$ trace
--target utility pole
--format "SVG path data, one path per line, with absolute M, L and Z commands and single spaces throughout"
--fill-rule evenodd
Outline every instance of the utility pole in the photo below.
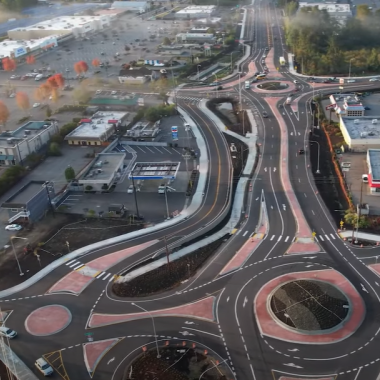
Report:
M 361 215 L 362 200 L 363 184 L 363 180 L 361 183 L 361 188 L 359 205 L 357 207 L 357 213 L 356 230 L 356 235 L 355 244 L 358 244 L 358 232 L 360 219 Z M 354 229 L 353 227 L 353 232 L 352 241 L 354 241 Z
M 133 188 L 134 196 L 136 211 L 137 218 L 140 219 L 139 211 L 138 206 L 137 197 L 137 193 L 134 180 L 134 175 L 133 171 L 131 172 L 132 176 L 131 174 L 132 184 Z

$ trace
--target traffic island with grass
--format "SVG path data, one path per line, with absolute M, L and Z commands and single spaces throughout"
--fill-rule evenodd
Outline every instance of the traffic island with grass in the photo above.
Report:
M 124 372 L 123 380 L 130 379 L 159 380 L 197 380 L 201 377 L 204 380 L 228 380 L 227 376 L 230 372 L 224 363 L 220 363 L 217 359 L 210 356 L 204 351 L 181 346 L 175 347 L 168 346 L 159 350 L 160 358 L 157 358 L 157 353 L 155 349 L 145 352 L 135 359 Z

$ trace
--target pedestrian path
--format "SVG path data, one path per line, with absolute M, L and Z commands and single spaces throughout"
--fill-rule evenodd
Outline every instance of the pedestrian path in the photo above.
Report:
M 98 271 L 94 273 L 92 277 L 96 279 L 100 279 L 104 281 L 107 280 L 110 282 L 118 277 L 116 276 L 118 275 L 114 275 L 111 273 L 103 271 Z M 67 266 L 70 268 L 74 271 L 78 271 L 82 272 L 86 270 L 86 265 L 76 260 L 72 260 L 65 264 Z
M 292 243 L 296 241 L 296 236 L 291 236 L 271 234 L 265 234 L 262 239 L 263 240 L 267 240 L 275 242 Z M 334 233 L 326 234 L 328 233 L 324 234 L 317 234 L 314 238 L 315 241 L 318 242 L 332 241 L 340 238 L 339 234 L 338 233 Z M 233 234 L 237 235 L 242 234 L 242 237 L 253 237 L 255 233 L 244 229 L 242 230 L 238 230 Z
M 177 95 L 176 98 L 178 99 L 192 101 L 197 101 L 197 102 L 202 100 L 202 98 L 189 96 L 185 96 Z

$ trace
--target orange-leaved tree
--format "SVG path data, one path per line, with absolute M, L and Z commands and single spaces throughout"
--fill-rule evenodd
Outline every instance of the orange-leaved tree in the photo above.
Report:
M 31 55 L 29 56 L 27 56 L 26 61 L 27 64 L 34 64 L 36 62 L 35 57 L 36 56 Z
M 15 97 L 17 105 L 21 110 L 26 111 L 29 109 L 30 109 L 30 104 L 28 95 L 24 92 L 17 92 Z
M 53 102 L 57 102 L 59 98 L 59 91 L 57 87 L 55 87 L 54 89 L 53 87 L 51 94 L 51 98 Z
M 7 107 L 4 103 L 0 101 L 0 124 L 5 125 L 8 120 L 10 115 L 9 111 Z
M 52 89 L 60 87 L 63 87 L 64 85 L 64 79 L 62 75 L 63 74 L 56 74 L 47 79 L 49 80 L 46 82 L 51 88 Z
M 7 57 L 2 60 L 3 68 L 6 71 L 14 71 L 16 69 L 17 65 L 16 66 L 16 61 Z
M 97 58 L 96 58 L 92 60 L 92 65 L 95 67 L 99 67 L 100 63 L 100 60 Z
M 88 66 L 86 62 L 84 61 L 79 61 L 74 64 L 74 69 L 77 74 L 82 74 L 88 71 Z
M 43 83 L 36 89 L 34 94 L 37 101 L 45 101 L 49 96 L 52 90 L 51 86 L 47 83 Z

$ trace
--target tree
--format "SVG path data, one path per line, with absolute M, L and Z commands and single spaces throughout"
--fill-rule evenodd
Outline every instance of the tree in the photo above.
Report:
M 47 118 L 50 118 L 52 115 L 52 111 L 49 105 L 48 104 L 45 112 Z
M 37 100 L 43 102 L 48 98 L 51 92 L 51 86 L 47 83 L 43 83 L 36 89 L 34 95 L 36 99 Z
M 84 61 L 79 61 L 74 64 L 74 70 L 78 75 L 81 74 L 82 74 L 88 71 L 88 66 L 86 62 Z
M 98 68 L 100 64 L 100 60 L 96 58 L 92 60 L 92 65 L 97 68 L 97 66 Z
M 16 66 L 16 61 L 7 57 L 2 60 L 3 68 L 6 71 L 14 71 L 16 69 L 17 65 Z
M 7 107 L 4 103 L 0 101 L 0 124 L 5 125 L 8 120 L 10 115 L 9 111 Z
M 15 97 L 17 105 L 21 110 L 26 111 L 30 109 L 30 103 L 28 95 L 24 92 L 17 92 Z
M 163 45 L 171 45 L 171 40 L 167 37 L 166 36 L 163 40 Z
M 51 142 L 49 146 L 48 151 L 49 155 L 54 156 L 61 156 L 62 154 L 58 143 L 56 142 Z M 65 170 L 65 176 L 67 180 L 66 174 L 66 172 Z M 66 170 L 69 169 L 68 167 Z M 75 172 L 74 175 L 75 177 Z
M 36 56 L 31 55 L 29 56 L 27 56 L 26 61 L 27 64 L 34 64 L 36 62 L 35 57 Z
M 51 99 L 55 104 L 59 99 L 59 92 L 58 88 L 54 88 L 52 90 Z
M 79 86 L 81 87 L 77 87 L 72 93 L 72 96 L 74 100 L 75 100 L 79 103 L 83 104 L 87 104 L 91 97 L 91 93 L 83 86 Z
M 366 20 L 372 13 L 367 4 L 361 4 L 356 6 L 356 17 L 361 20 Z
M 129 70 L 131 67 L 131 65 L 126 63 L 127 64 L 123 64 L 122 67 L 124 70 Z
M 64 87 L 65 81 L 62 75 L 63 74 L 56 74 L 49 78 L 48 79 L 46 83 L 53 89 L 56 88 L 60 88 Z
M 70 166 L 68 166 L 65 170 L 65 177 L 67 181 L 68 182 L 69 182 L 74 179 L 75 179 L 75 173 L 74 169 Z

